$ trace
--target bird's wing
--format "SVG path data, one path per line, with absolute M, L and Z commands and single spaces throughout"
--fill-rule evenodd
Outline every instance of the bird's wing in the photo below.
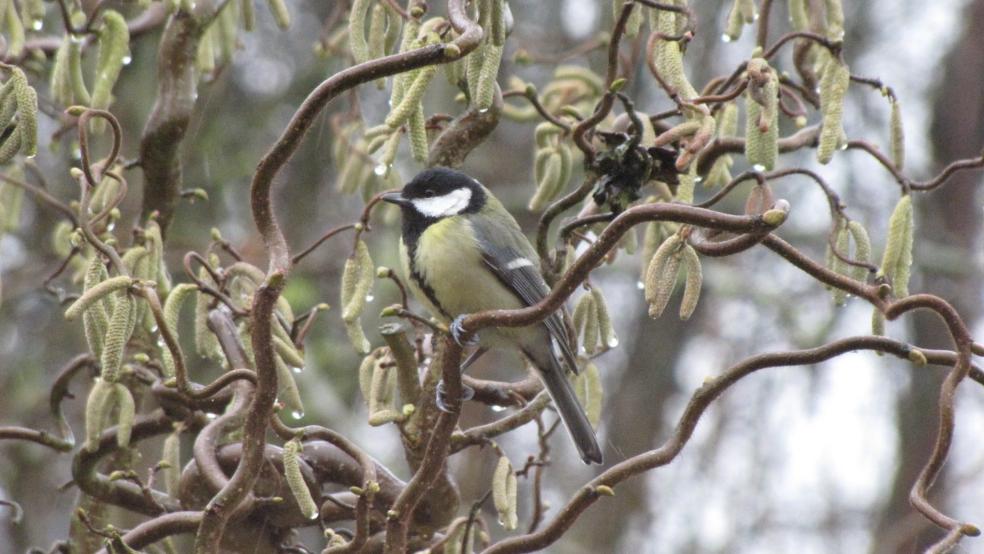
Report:
M 501 282 L 527 305 L 534 305 L 544 298 L 550 291 L 540 272 L 539 258 L 532 246 L 517 228 L 502 232 L 502 226 L 498 232 L 490 224 L 473 219 L 472 224 L 486 265 Z M 551 314 L 543 322 L 551 336 L 558 345 L 566 363 L 572 372 L 578 373 L 575 354 L 560 311 Z

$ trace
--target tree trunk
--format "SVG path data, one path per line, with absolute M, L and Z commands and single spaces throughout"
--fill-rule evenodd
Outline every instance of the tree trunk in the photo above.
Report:
M 678 306 L 670 305 L 661 319 L 655 321 L 643 314 L 634 328 L 634 336 L 630 338 L 632 350 L 623 373 L 616 386 L 605 393 L 606 405 L 603 413 L 608 435 L 603 445 L 606 467 L 653 447 L 667 436 L 668 431 L 665 408 L 669 400 L 680 391 L 673 371 L 686 340 L 684 330 L 689 327 L 675 317 Z M 599 502 L 584 518 L 592 524 L 576 527 L 574 533 L 581 552 L 634 552 L 637 545 L 625 544 L 626 540 L 639 539 L 629 530 L 638 525 L 649 525 L 651 517 L 652 493 L 640 477 L 617 489 L 617 502 Z

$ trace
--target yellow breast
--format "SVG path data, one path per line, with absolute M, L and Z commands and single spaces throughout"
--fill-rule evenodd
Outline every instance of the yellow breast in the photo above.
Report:
M 411 289 L 416 297 L 434 316 L 446 323 L 455 316 L 492 309 L 510 309 L 523 307 L 518 298 L 504 286 L 486 266 L 479 247 L 464 218 L 453 217 L 442 220 L 428 227 L 419 238 L 413 265 L 425 284 L 431 288 L 438 305 L 430 298 L 411 274 L 407 249 L 401 240 L 401 263 Z

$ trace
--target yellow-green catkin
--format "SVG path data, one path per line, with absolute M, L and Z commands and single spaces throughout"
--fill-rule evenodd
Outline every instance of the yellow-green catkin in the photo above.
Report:
M 193 293 L 197 291 L 197 286 L 189 283 L 183 283 L 174 287 L 168 294 L 163 308 L 164 320 L 164 324 L 173 336 L 177 339 L 178 333 L 180 309 L 186 299 L 190 297 Z M 167 347 L 161 347 L 162 362 L 165 378 L 175 377 L 175 363 L 170 351 Z
M 99 282 L 87 290 L 72 304 L 67 308 L 64 315 L 67 320 L 75 320 L 93 304 L 102 299 L 109 294 L 126 288 L 133 284 L 133 279 L 128 276 L 117 276 L 115 277 L 106 279 Z
M 417 18 L 411 18 L 403 24 L 403 28 L 399 51 L 403 53 L 412 48 L 420 30 L 421 26 L 421 21 Z M 412 79 L 414 72 L 404 72 L 394 76 L 390 100 L 390 106 L 395 107 L 402 101 L 406 86 Z
M 121 14 L 113 10 L 106 10 L 103 15 L 103 28 L 99 31 L 98 40 L 99 45 L 96 76 L 93 86 L 91 98 L 91 106 L 96 109 L 108 109 L 112 101 L 112 90 L 126 61 L 129 57 L 129 33 L 126 21 Z M 105 121 L 98 119 L 93 122 L 93 130 L 100 133 L 105 127 Z
M 755 4 L 753 0 L 734 0 L 734 2 L 728 16 L 724 37 L 728 41 L 734 41 L 739 39 L 742 33 L 743 27 L 754 22 L 758 16 Z
M 297 368 L 303 368 L 305 364 L 303 354 L 290 342 L 285 340 L 279 336 L 275 336 L 273 340 L 276 352 L 288 365 Z M 273 329 L 282 329 L 278 322 Z
M 200 38 L 196 59 L 196 67 L 201 75 L 209 75 L 213 74 L 216 68 L 216 39 L 215 30 L 218 25 L 214 24 Z
M 24 12 L 23 19 L 26 27 L 37 31 L 43 24 L 43 20 L 45 15 L 45 7 L 42 0 L 24 0 L 22 3 L 22 9 Z
M 303 417 L 304 411 L 303 402 L 293 374 L 290 369 L 280 356 L 275 356 L 275 368 L 277 373 L 278 387 L 278 399 L 295 419 L 299 419 Z
M 683 99 L 689 100 L 699 95 L 686 76 L 684 69 L 682 57 L 683 53 L 679 41 L 661 39 L 654 41 L 652 54 L 655 58 L 655 65 L 661 77 L 677 91 Z M 656 31 L 665 37 L 671 37 L 679 34 L 677 14 L 666 10 L 652 10 L 656 18 Z
M 504 46 L 507 33 L 507 23 L 506 19 L 509 8 L 506 0 L 492 0 L 492 5 L 490 38 L 494 46 Z
M 91 214 L 94 215 L 111 208 L 117 201 L 122 190 L 122 186 L 118 180 L 106 174 L 104 174 L 92 193 L 89 205 Z
M 467 526 L 467 518 L 461 517 L 455 520 L 449 527 L 443 549 L 443 554 L 463 554 L 472 552 L 474 547 L 473 532 L 475 525 Z M 469 536 L 464 536 L 467 529 Z
M 466 76 L 468 87 L 468 97 L 474 102 L 477 95 L 477 86 L 483 63 L 487 46 L 490 43 L 488 33 L 485 33 L 482 40 L 476 48 L 464 58 Z M 490 8 L 491 0 L 478 0 L 472 3 L 476 12 L 476 18 L 479 24 L 482 29 L 489 29 L 491 25 L 491 10 Z
M 850 79 L 850 73 L 848 67 L 835 58 L 830 57 L 824 67 L 820 82 L 820 98 L 822 119 L 817 156 L 819 163 L 826 164 L 831 160 L 835 151 L 841 146 L 845 133 L 843 127 L 843 112 L 844 102 Z
M 52 98 L 55 102 L 63 106 L 68 106 L 74 104 L 73 92 L 71 80 L 70 53 L 70 48 L 73 41 L 70 35 L 66 35 L 61 45 L 56 52 L 50 75 L 49 86 Z
M 696 164 L 692 164 L 686 172 L 678 174 L 679 183 L 673 198 L 680 203 L 693 204 L 697 178 L 697 168 Z
M 778 156 L 778 76 L 763 58 L 753 58 L 749 63 L 749 71 L 755 70 L 767 77 L 765 84 L 750 83 L 746 96 L 745 154 L 750 164 L 761 170 L 772 170 Z
M 582 344 L 585 350 L 589 354 L 594 354 L 599 351 L 600 325 L 596 303 L 594 300 L 594 295 L 585 295 L 591 297 L 590 307 L 583 320 L 583 337 Z
M 115 385 L 100 378 L 96 378 L 87 399 L 85 410 L 85 442 L 82 450 L 93 452 L 98 449 L 99 441 L 108 413 L 112 408 L 111 403 Z
M 684 144 L 684 150 L 678 158 L 676 164 L 677 171 L 685 171 L 696 157 L 697 153 L 701 151 L 711 140 L 714 136 L 716 128 L 716 122 L 715 118 L 711 116 L 709 110 L 703 107 L 700 109 L 689 109 L 685 111 L 689 120 L 698 123 L 698 127 L 695 133 Z
M 24 194 L 24 189 L 7 181 L 0 181 L 0 237 L 5 232 L 10 232 L 14 231 L 19 227 L 21 216 Z M 15 166 L 9 174 L 14 178 L 18 178 L 22 177 L 19 167 Z
M 637 3 L 633 8 L 626 23 L 625 30 L 626 37 L 633 38 L 638 37 L 645 19 L 643 6 Z
M 0 165 L 6 164 L 8 162 L 16 155 L 21 148 L 21 143 L 22 141 L 21 134 L 15 131 L 9 135 L 6 139 L 0 142 Z
M 360 318 L 361 314 L 364 309 L 374 278 L 374 266 L 366 244 L 360 240 L 356 246 L 356 251 L 346 261 L 342 278 L 341 295 L 342 315 L 348 337 L 357 351 L 363 354 L 368 353 L 371 346 L 362 328 Z
M 643 236 L 641 258 L 642 262 L 640 272 L 640 283 L 644 280 L 650 261 L 664 239 L 663 228 L 661 222 L 653 221 L 646 224 L 643 230 Z M 651 199 L 647 199 L 645 203 L 651 203 Z
M 369 59 L 376 59 L 385 56 L 385 43 L 387 36 L 385 29 L 386 23 L 386 9 L 382 4 L 378 3 L 372 7 L 369 18 L 369 22 L 367 44 L 368 55 Z M 378 89 L 382 91 L 385 87 L 385 78 L 380 78 L 375 81 Z
M 253 5 L 253 0 L 240 0 L 240 9 L 244 31 L 251 32 L 255 27 L 255 13 Z
M 804 31 L 808 29 L 809 25 L 809 19 L 807 9 L 807 0 L 788 0 L 788 10 L 790 21 L 794 30 L 799 31 Z
M 100 300 L 94 300 L 92 304 L 82 312 L 84 333 L 90 352 L 97 357 L 101 357 L 103 341 L 105 336 L 112 305 L 108 296 L 104 295 Z M 83 296 L 108 278 L 108 274 L 104 265 L 98 255 L 93 255 L 88 265 L 83 282 Z
M 291 20 L 290 14 L 285 1 L 283 0 L 268 0 L 268 6 L 277 24 L 281 29 L 285 29 L 289 28 Z
M 482 49 L 482 60 L 481 67 L 478 73 L 477 80 L 473 102 L 476 108 L 482 111 L 488 110 L 493 103 L 496 86 L 496 81 L 502 57 L 504 47 L 495 45 L 490 42 Z
M 154 281 L 157 285 L 157 290 L 160 295 L 166 295 L 170 291 L 171 285 L 171 279 L 164 262 L 163 239 L 161 230 L 159 224 L 154 220 L 150 220 L 144 228 L 145 246 L 149 252 L 148 268 L 150 273 L 150 280 Z
M 91 105 L 91 96 L 85 83 L 82 67 L 81 53 L 82 49 L 82 42 L 77 40 L 69 40 L 69 60 L 70 75 L 73 97 L 73 102 L 85 105 Z
M 698 303 L 703 281 L 701 264 L 698 256 L 695 250 L 690 244 L 684 246 L 682 253 L 683 270 L 685 273 L 685 285 L 679 313 L 679 317 L 683 320 L 688 320 L 693 313 Z
M 863 225 L 856 221 L 850 221 L 848 224 L 848 231 L 855 246 L 854 259 L 859 262 L 867 264 L 871 262 L 872 258 L 872 247 L 869 236 Z M 865 281 L 868 273 L 868 269 L 862 266 L 854 266 L 851 271 L 851 277 L 860 281 Z
M 905 155 L 905 142 L 903 122 L 898 99 L 891 99 L 890 129 L 890 151 L 892 161 L 897 170 L 902 171 L 904 167 Z
M 132 333 L 136 319 L 135 314 L 136 302 L 126 290 L 115 294 L 114 306 L 108 324 L 101 357 L 101 375 L 103 379 L 114 384 L 119 378 L 120 370 L 126 344 Z
M 401 141 L 402 134 L 398 132 L 391 132 L 389 136 L 385 141 L 382 148 L 377 162 L 386 169 L 387 174 L 392 170 L 392 166 L 397 154 L 399 145 Z
M 351 7 L 348 24 L 350 49 L 356 63 L 363 63 L 369 59 L 369 49 L 365 30 L 366 22 L 369 17 L 369 12 L 373 3 L 372 0 L 353 0 Z
M 599 287 L 592 287 L 591 294 L 594 299 L 594 305 L 597 315 L 599 330 L 599 338 L 604 349 L 617 347 L 618 341 L 610 314 L 604 296 Z
M 161 462 L 163 466 L 163 474 L 165 486 L 165 491 L 169 494 L 177 496 L 181 470 L 180 427 L 178 427 L 164 439 Z
M 403 21 L 396 9 L 394 5 L 384 1 L 387 9 L 386 18 L 386 25 L 384 41 L 384 52 L 392 52 L 397 46 L 400 39 L 400 35 Z
M 428 159 L 429 147 L 426 130 L 426 119 L 422 103 L 418 102 L 408 121 L 408 129 L 410 148 L 412 156 L 415 160 L 421 163 L 425 163 Z
M 292 324 L 287 321 L 282 322 L 280 317 L 275 314 L 271 316 L 271 326 L 275 349 L 278 355 L 293 367 L 300 368 L 304 368 L 303 352 L 294 345 L 293 340 L 290 336 L 290 328 Z
M 533 197 L 529 201 L 528 208 L 532 211 L 539 211 L 545 208 L 555 196 L 561 184 L 561 178 L 563 171 L 562 165 L 563 161 L 560 154 L 554 151 L 544 151 L 537 154 L 537 161 L 543 160 L 542 163 L 535 164 L 535 171 L 542 167 L 542 171 L 535 180 L 537 187 Z
M 3 152 L 0 156 L 0 163 L 5 163 L 18 151 L 29 157 L 36 155 L 37 137 L 37 124 L 38 108 L 36 91 L 29 84 L 26 76 L 20 68 L 14 66 L 10 71 L 10 84 L 11 88 L 5 101 L 4 112 L 10 111 L 7 107 L 12 98 L 16 105 L 17 123 L 15 130 L 3 143 Z M 9 119 L 9 115 L 5 113 L 1 119 Z
M 388 364 L 376 363 L 373 368 L 370 384 L 369 405 L 369 414 L 368 423 L 372 426 L 380 426 L 401 419 L 402 414 L 397 405 L 398 377 L 396 367 Z
M 244 321 L 237 324 L 237 331 L 245 353 L 246 354 L 247 362 L 250 367 L 255 367 L 255 356 L 252 344 L 251 327 L 248 322 Z
M 537 186 L 536 190 L 528 205 L 530 211 L 541 211 L 565 189 L 570 180 L 573 169 L 573 157 L 570 147 L 566 142 L 556 126 L 547 122 L 536 126 L 535 134 L 536 151 L 534 165 L 534 181 Z
M 575 307 L 572 317 L 572 323 L 578 336 L 586 336 L 586 328 L 589 326 L 588 319 L 597 319 L 597 312 L 594 303 L 594 296 L 591 294 L 584 294 L 578 301 Z M 594 351 L 595 343 L 589 345 L 586 340 L 582 339 L 582 345 L 585 351 L 590 353 Z
M 729 102 L 724 104 L 716 116 L 717 122 L 717 136 L 722 139 L 736 136 L 738 120 L 738 108 L 736 102 Z M 730 171 L 733 164 L 733 158 L 729 155 L 722 155 L 716 159 L 704 181 L 706 188 L 722 186 L 731 181 L 732 177 Z
M 299 455 L 302 450 L 302 445 L 299 439 L 295 437 L 283 445 L 282 458 L 285 478 L 302 514 L 308 519 L 317 519 L 319 512 L 318 508 L 304 479 L 300 468 Z
M 825 0 L 826 18 L 826 33 L 828 38 L 834 41 L 839 41 L 843 39 L 845 30 L 844 27 L 844 15 L 841 0 Z
M 360 391 L 367 406 L 370 405 L 372 377 L 376 366 L 379 361 L 378 355 L 380 351 L 378 350 L 365 356 L 360 364 L 358 371 L 358 380 Z
M 50 245 L 54 254 L 60 258 L 67 257 L 74 247 L 73 242 L 73 236 L 75 229 L 73 225 L 66 220 L 60 220 L 54 227 L 50 236 Z M 85 263 L 88 267 L 88 262 Z
M 365 241 L 359 240 L 356 245 L 355 251 L 346 261 L 343 271 L 341 293 L 342 316 L 346 321 L 359 317 L 363 311 L 375 276 L 373 262 Z
M 150 262 L 151 256 L 149 250 L 143 246 L 134 246 L 126 251 L 122 257 L 122 260 L 128 271 L 135 279 L 142 281 L 149 281 L 153 280 L 152 272 L 150 266 Z M 146 316 L 147 309 L 147 305 L 143 302 L 136 304 L 135 312 L 131 315 L 136 318 L 136 321 L 143 321 Z
M 660 134 L 653 142 L 653 146 L 660 147 L 677 141 L 684 138 L 691 136 L 698 131 L 700 127 L 700 123 L 696 121 L 685 121 Z
M 584 66 L 564 64 L 557 67 L 554 72 L 554 79 L 562 81 L 575 81 L 583 86 L 585 90 L 593 96 L 599 96 L 605 93 L 604 81 L 600 76 Z
M 365 140 L 361 138 L 355 139 L 354 144 L 352 141 L 358 129 L 346 126 L 335 143 L 335 163 L 339 168 L 336 179 L 336 189 L 345 194 L 351 194 L 357 190 L 362 183 L 362 176 L 367 168 L 371 171 L 371 166 L 362 154 L 367 152 Z
M 396 129 L 403 125 L 413 114 L 418 108 L 429 83 L 437 72 L 437 66 L 428 66 L 415 71 L 413 80 L 407 85 L 399 104 L 393 106 L 392 110 L 385 120 L 385 124 L 392 129 Z
M 34 88 L 30 87 L 24 87 L 22 95 L 18 96 L 18 123 L 17 130 L 21 138 L 20 152 L 27 157 L 32 157 L 36 155 L 37 151 L 37 140 L 38 132 L 37 123 L 38 105 L 37 94 Z M 19 91 L 15 90 L 15 94 Z
M 650 306 L 649 312 L 651 317 L 659 317 L 665 309 L 676 283 L 680 261 L 679 251 L 682 244 L 679 235 L 673 234 L 665 240 L 655 252 L 649 264 L 644 281 L 644 287 L 645 297 Z
M 600 421 L 603 398 L 603 389 L 599 371 L 596 365 L 588 361 L 577 376 L 573 378 L 573 384 L 578 401 L 584 409 L 589 421 L 593 427 L 597 428 Z
M 625 254 L 630 255 L 635 254 L 639 247 L 638 236 L 637 232 L 635 228 L 631 228 L 623 235 L 618 244 Z
M 0 2 L 0 7 L 4 7 L 5 14 L 1 14 L 6 26 L 7 44 L 7 56 L 14 58 L 19 57 L 23 52 L 26 41 L 25 36 L 25 28 L 21 17 L 17 10 L 16 3 L 12 0 L 6 0 L 5 3 Z
M 914 221 L 911 195 L 906 194 L 901 197 L 890 218 L 888 238 L 882 260 L 881 271 L 889 280 L 897 298 L 902 298 L 909 295 L 908 286 L 912 262 Z
M 517 503 L 517 480 L 511 464 L 506 456 L 501 456 L 498 462 L 492 478 L 492 489 L 493 501 L 497 512 L 500 525 L 507 530 L 513 530 L 518 526 Z
M 131 393 L 128 388 L 121 383 L 113 383 L 113 395 L 118 414 L 117 419 L 117 445 L 122 448 L 127 448 L 129 444 L 133 426 L 135 422 L 135 403 Z
M 15 79 L 11 78 L 6 80 L 0 88 L 0 128 L 7 128 L 11 123 L 17 111 L 17 106 L 16 97 L 13 92 Z
M 835 228 L 834 246 L 836 249 L 836 253 L 832 253 L 832 265 L 831 269 L 836 273 L 847 276 L 851 274 L 851 266 L 836 254 L 851 259 L 850 246 L 850 239 L 851 235 L 848 229 L 847 222 L 840 217 Z M 847 291 L 835 287 L 833 290 L 833 300 L 836 305 L 841 306 L 845 304 L 847 299 Z
M 231 1 L 224 6 L 216 21 L 215 38 L 219 46 L 221 58 L 224 63 L 228 63 L 232 58 L 235 52 L 239 48 L 238 31 L 238 24 L 240 16 L 239 11 L 239 5 Z
M 881 336 L 885 336 L 885 316 L 878 308 L 874 308 L 873 310 L 871 322 L 871 331 L 872 335 Z
M 207 293 L 198 290 L 196 297 L 194 327 L 194 335 L 196 351 L 199 355 L 221 364 L 225 362 L 225 358 L 217 339 L 208 327 L 208 313 L 214 297 Z M 210 275 L 205 269 L 201 268 L 198 273 L 199 280 L 213 287 L 216 286 Z

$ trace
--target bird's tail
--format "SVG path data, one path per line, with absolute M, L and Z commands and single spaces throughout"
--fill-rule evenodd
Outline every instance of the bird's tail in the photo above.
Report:
M 579 403 L 572 386 L 567 378 L 563 367 L 557 358 L 549 352 L 546 356 L 533 356 L 527 353 L 527 355 L 538 369 L 538 373 L 555 405 L 567 430 L 579 452 L 582 459 L 586 464 L 596 463 L 601 464 L 603 456 L 594 432 L 585 412 Z M 541 359 L 548 356 L 548 360 Z

